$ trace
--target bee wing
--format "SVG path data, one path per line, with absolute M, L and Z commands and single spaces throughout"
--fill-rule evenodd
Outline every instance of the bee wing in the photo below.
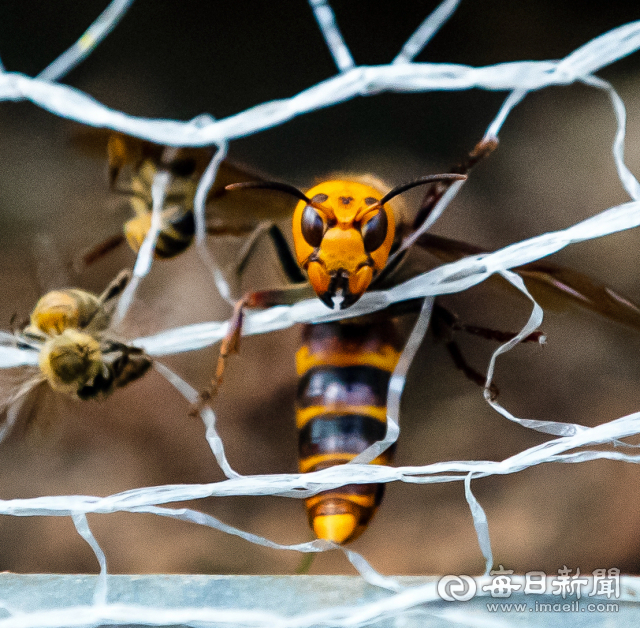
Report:
M 122 168 L 126 165 L 137 165 L 146 157 L 159 161 L 164 147 L 157 144 L 108 129 L 91 127 L 78 124 L 72 121 L 67 136 L 67 140 L 71 147 L 84 155 L 101 160 L 108 156 L 109 164 L 115 167 Z
M 150 159 L 157 163 L 162 162 L 165 147 L 161 145 L 107 129 L 100 129 L 72 123 L 69 133 L 67 134 L 68 142 L 75 150 L 87 156 L 102 160 L 107 157 L 109 169 L 109 180 L 113 186 L 120 170 L 129 165 L 135 170 L 144 159 Z M 188 148 L 178 148 L 178 157 L 193 158 L 196 163 L 196 170 L 202 174 L 213 152 L 209 147 L 199 148 Z
M 46 380 L 35 367 L 22 367 L 18 369 L 3 369 L 0 373 L 0 443 L 6 438 L 16 423 L 21 410 L 31 391 Z
M 593 311 L 614 321 L 640 329 L 640 307 L 625 297 L 617 293 L 606 285 L 595 281 L 586 275 L 572 269 L 551 264 L 545 261 L 538 261 L 513 269 L 523 277 L 528 288 L 536 300 L 550 309 L 564 309 L 568 302 L 573 302 L 585 308 Z
M 207 204 L 207 213 L 212 225 L 227 225 L 231 227 L 241 224 L 254 224 L 264 221 L 276 221 L 286 218 L 291 219 L 296 200 L 286 195 L 277 193 L 267 193 L 260 189 L 245 189 L 228 191 L 224 189 L 229 184 L 251 181 L 265 181 L 269 179 L 252 170 L 225 160 L 220 165 L 217 176 L 209 194 Z
M 528 289 L 542 307 L 557 311 L 565 309 L 572 303 L 593 311 L 611 320 L 640 330 L 640 306 L 614 291 L 609 287 L 594 280 L 582 273 L 569 268 L 553 264 L 543 259 L 512 269 L 523 278 Z M 444 262 L 452 262 L 468 255 L 474 255 L 488 252 L 471 244 L 430 234 L 425 234 L 418 239 L 418 245 L 424 248 Z

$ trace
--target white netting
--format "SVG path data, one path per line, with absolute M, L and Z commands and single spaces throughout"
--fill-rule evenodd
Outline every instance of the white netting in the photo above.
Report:
M 341 313 L 330 312 L 316 299 L 248 314 L 243 333 L 262 334 L 306 322 L 326 321 L 369 313 L 410 298 L 427 297 L 422 314 L 392 380 L 389 396 L 390 428 L 386 444 L 395 441 L 400 398 L 409 366 L 429 323 L 431 297 L 463 291 L 498 273 L 528 295 L 520 278 L 508 270 L 538 259 L 570 245 L 640 225 L 640 185 L 624 163 L 625 107 L 612 87 L 593 73 L 640 49 L 640 21 L 626 24 L 597 37 L 560 60 L 511 62 L 477 68 L 453 64 L 412 63 L 412 59 L 452 14 L 458 3 L 447 0 L 421 25 L 390 65 L 356 66 L 326 1 L 309 1 L 340 73 L 289 98 L 268 102 L 218 121 L 205 114 L 186 122 L 135 117 L 107 107 L 83 92 L 56 82 L 87 55 L 110 30 L 132 2 L 114 1 L 82 39 L 36 78 L 5 71 L 0 74 L 0 100 L 27 100 L 56 115 L 170 146 L 216 146 L 220 149 L 201 181 L 196 202 L 199 247 L 204 246 L 204 200 L 229 141 L 275 127 L 298 116 L 361 96 L 392 92 L 481 89 L 511 92 L 485 134 L 496 138 L 511 109 L 533 90 L 579 82 L 604 91 L 611 97 L 617 123 L 613 152 L 620 181 L 632 200 L 607 209 L 568 228 L 533 237 L 488 254 L 472 256 L 438 268 L 385 291 L 366 294 L 355 306 Z M 228 480 L 207 484 L 173 485 L 139 488 L 104 497 L 69 495 L 0 501 L 0 514 L 19 516 L 71 516 L 79 534 L 91 545 L 99 562 L 102 576 L 93 607 L 19 616 L 21 626 L 48 626 L 79 625 L 119 622 L 151 624 L 223 624 L 265 626 L 362 625 L 437 598 L 433 585 L 406 591 L 392 578 L 379 575 L 357 552 L 342 550 L 367 581 L 397 592 L 382 602 L 358 609 L 340 608 L 321 614 L 300 614 L 289 618 L 257 612 L 237 612 L 206 609 L 161 610 L 108 605 L 105 557 L 88 526 L 86 513 L 150 513 L 212 527 L 266 547 L 312 552 L 336 549 L 329 542 L 317 541 L 285 546 L 227 525 L 209 515 L 187 508 L 167 508 L 162 505 L 214 496 L 275 495 L 300 498 L 347 483 L 392 482 L 426 483 L 463 482 L 487 569 L 493 564 L 488 525 L 483 509 L 472 493 L 472 479 L 492 475 L 506 475 L 549 462 L 577 463 L 600 458 L 640 463 L 640 456 L 600 446 L 640 433 L 640 412 L 594 427 L 554 421 L 535 421 L 516 417 L 494 400 L 489 403 L 506 418 L 556 438 L 499 461 L 451 461 L 415 467 L 387 467 L 352 464 L 306 474 L 241 476 L 229 466 L 211 408 L 203 410 L 207 441 Z M 131 341 L 155 357 L 200 349 L 218 342 L 228 330 L 225 320 L 171 329 Z M 11 336 L 1 335 L 0 368 L 38 364 L 35 351 L 10 347 Z M 130 291 L 149 271 L 158 224 L 156 219 L 137 259 Z M 197 391 L 159 362 L 155 368 L 192 403 Z M 229 286 L 204 247 L 201 253 L 223 298 L 229 298 Z M 542 310 L 534 303 L 530 320 L 517 339 L 527 336 L 542 321 Z M 153 188 L 154 208 L 161 207 L 166 183 L 158 179 Z M 373 459 L 382 447 L 378 444 L 358 457 L 358 463 Z M 514 341 L 496 350 L 490 363 L 489 385 L 496 357 L 513 346 Z M 460 187 L 454 186 L 432 217 L 437 217 Z M 123 316 L 131 303 L 129 292 L 121 299 L 118 317 Z M 0 621 L 0 625 L 17 625 L 15 617 Z

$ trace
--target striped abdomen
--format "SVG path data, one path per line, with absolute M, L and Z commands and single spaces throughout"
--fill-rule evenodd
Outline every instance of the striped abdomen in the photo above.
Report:
M 108 326 L 109 318 L 102 306 L 98 297 L 88 292 L 77 289 L 63 289 L 49 292 L 40 298 L 30 317 L 30 325 L 23 330 L 28 334 L 41 332 L 50 336 L 62 334 L 65 329 L 83 329 L 89 327 L 95 331 L 102 331 Z
M 173 177 L 166 191 L 164 206 L 161 215 L 161 224 L 154 255 L 159 258 L 171 258 L 185 251 L 192 242 L 195 234 L 195 224 L 193 205 L 197 184 L 192 171 L 187 175 L 172 173 Z M 125 235 L 130 246 L 137 253 L 151 227 L 152 209 L 151 187 L 158 170 L 152 162 L 144 162 L 136 176 L 132 178 L 131 206 L 137 216 L 124 224 Z
M 296 355 L 297 368 L 300 378 L 297 396 L 296 413 L 299 436 L 299 467 L 301 472 L 308 472 L 348 462 L 373 443 L 384 438 L 386 431 L 386 399 L 390 376 L 398 360 L 400 349 L 394 324 L 390 321 L 371 323 L 329 323 L 304 326 L 303 345 Z M 357 485 L 353 484 L 321 493 L 305 500 L 310 524 L 318 537 L 340 543 L 345 543 L 355 539 L 365 528 L 381 501 L 384 490 L 384 484 Z M 390 464 L 393 452 L 391 447 L 372 462 L 378 464 Z

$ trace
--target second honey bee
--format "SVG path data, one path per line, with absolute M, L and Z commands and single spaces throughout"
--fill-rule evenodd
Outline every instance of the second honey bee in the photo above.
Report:
M 29 322 L 21 329 L 14 331 L 13 343 L 25 351 L 33 350 L 37 352 L 38 369 L 34 372 L 31 367 L 24 367 L 25 383 L 3 398 L 0 411 L 6 411 L 5 424 L 0 427 L 0 438 L 5 435 L 15 420 L 10 409 L 35 387 L 46 382 L 54 390 L 79 400 L 102 399 L 116 390 L 143 376 L 152 365 L 152 360 L 140 349 L 112 339 L 107 336 L 115 299 L 125 287 L 130 277 L 129 271 L 122 271 L 109 285 L 102 294 L 98 295 L 79 289 L 65 289 L 48 292 L 39 300 L 30 316 Z
M 136 255 L 151 228 L 153 204 L 152 188 L 157 176 L 163 172 L 169 175 L 160 217 L 160 227 L 153 255 L 159 259 L 171 259 L 181 254 L 193 243 L 195 235 L 194 201 L 199 181 L 213 154 L 210 148 L 178 148 L 159 145 L 114 132 L 108 137 L 107 146 L 109 187 L 113 192 L 126 196 L 134 216 L 124 223 L 123 231 L 98 244 L 82 256 L 83 266 L 92 264 L 126 242 Z M 239 181 L 261 181 L 261 177 L 225 160 L 220 164 L 216 179 L 208 195 L 207 202 L 215 205 L 215 218 L 206 223 L 207 233 L 211 235 L 246 235 L 252 232 L 260 221 L 272 221 L 276 212 L 286 216 L 290 205 L 277 199 L 266 208 L 257 194 L 252 198 L 245 195 L 242 199 L 224 193 L 225 185 Z M 279 233 L 269 232 L 272 238 L 279 239 Z M 246 210 L 247 204 L 251 206 L 251 217 Z

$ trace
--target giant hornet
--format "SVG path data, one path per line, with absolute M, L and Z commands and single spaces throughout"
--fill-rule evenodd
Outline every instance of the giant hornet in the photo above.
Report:
M 66 289 L 51 291 L 40 298 L 32 312 L 28 323 L 19 329 L 15 329 L 13 340 L 18 347 L 37 351 L 38 371 L 34 373 L 26 369 L 27 381 L 16 393 L 2 400 L 2 410 L 20 401 L 22 397 L 36 386 L 46 381 L 53 390 L 80 400 L 101 399 L 111 394 L 114 390 L 142 377 L 152 365 L 151 359 L 140 349 L 109 338 L 106 333 L 110 323 L 115 299 L 124 289 L 130 277 L 130 271 L 122 271 L 99 296 L 80 289 Z M 6 424 L 3 434 L 12 426 Z
M 333 180 L 318 184 L 305 193 L 280 182 L 243 182 L 227 186 L 227 190 L 259 188 L 284 192 L 299 200 L 293 214 L 293 235 L 296 260 L 319 298 L 330 308 L 351 306 L 367 291 L 394 284 L 410 249 L 390 258 L 406 239 L 421 227 L 451 184 L 465 177 L 472 167 L 496 148 L 496 140 L 482 140 L 462 163 L 448 174 L 425 177 L 387 191 L 368 181 Z M 400 303 L 381 313 L 329 323 L 304 325 L 303 345 L 295 355 L 299 379 L 295 413 L 299 432 L 299 471 L 308 472 L 348 462 L 385 436 L 387 417 L 386 401 L 390 378 L 399 358 L 403 343 L 393 317 L 416 308 L 419 303 Z M 522 275 L 534 297 L 544 305 L 558 298 L 570 299 L 609 318 L 640 328 L 640 307 L 578 272 L 540 260 L 512 270 Z M 385 484 L 350 485 L 318 494 L 305 500 L 309 522 L 317 537 L 341 544 L 354 540 L 363 532 L 381 502 Z M 456 366 L 471 380 L 484 387 L 486 378 L 467 363 L 452 335 L 459 330 L 503 343 L 515 337 L 514 333 L 466 325 L 436 301 L 431 324 L 435 335 L 444 340 Z M 213 387 L 202 394 L 207 400 L 221 382 L 226 356 L 237 348 L 245 304 L 260 306 L 276 302 L 278 293 L 274 290 L 246 295 L 236 307 L 229 334 L 224 338 Z M 411 246 L 426 250 L 445 263 L 484 251 L 472 245 L 429 234 L 419 235 Z M 430 185 L 411 226 L 404 226 L 389 201 L 406 190 L 424 184 Z M 376 464 L 390 464 L 394 448 L 389 448 L 372 461 Z M 542 332 L 534 332 L 522 341 L 542 341 Z M 496 385 L 491 383 L 490 395 L 498 395 Z

